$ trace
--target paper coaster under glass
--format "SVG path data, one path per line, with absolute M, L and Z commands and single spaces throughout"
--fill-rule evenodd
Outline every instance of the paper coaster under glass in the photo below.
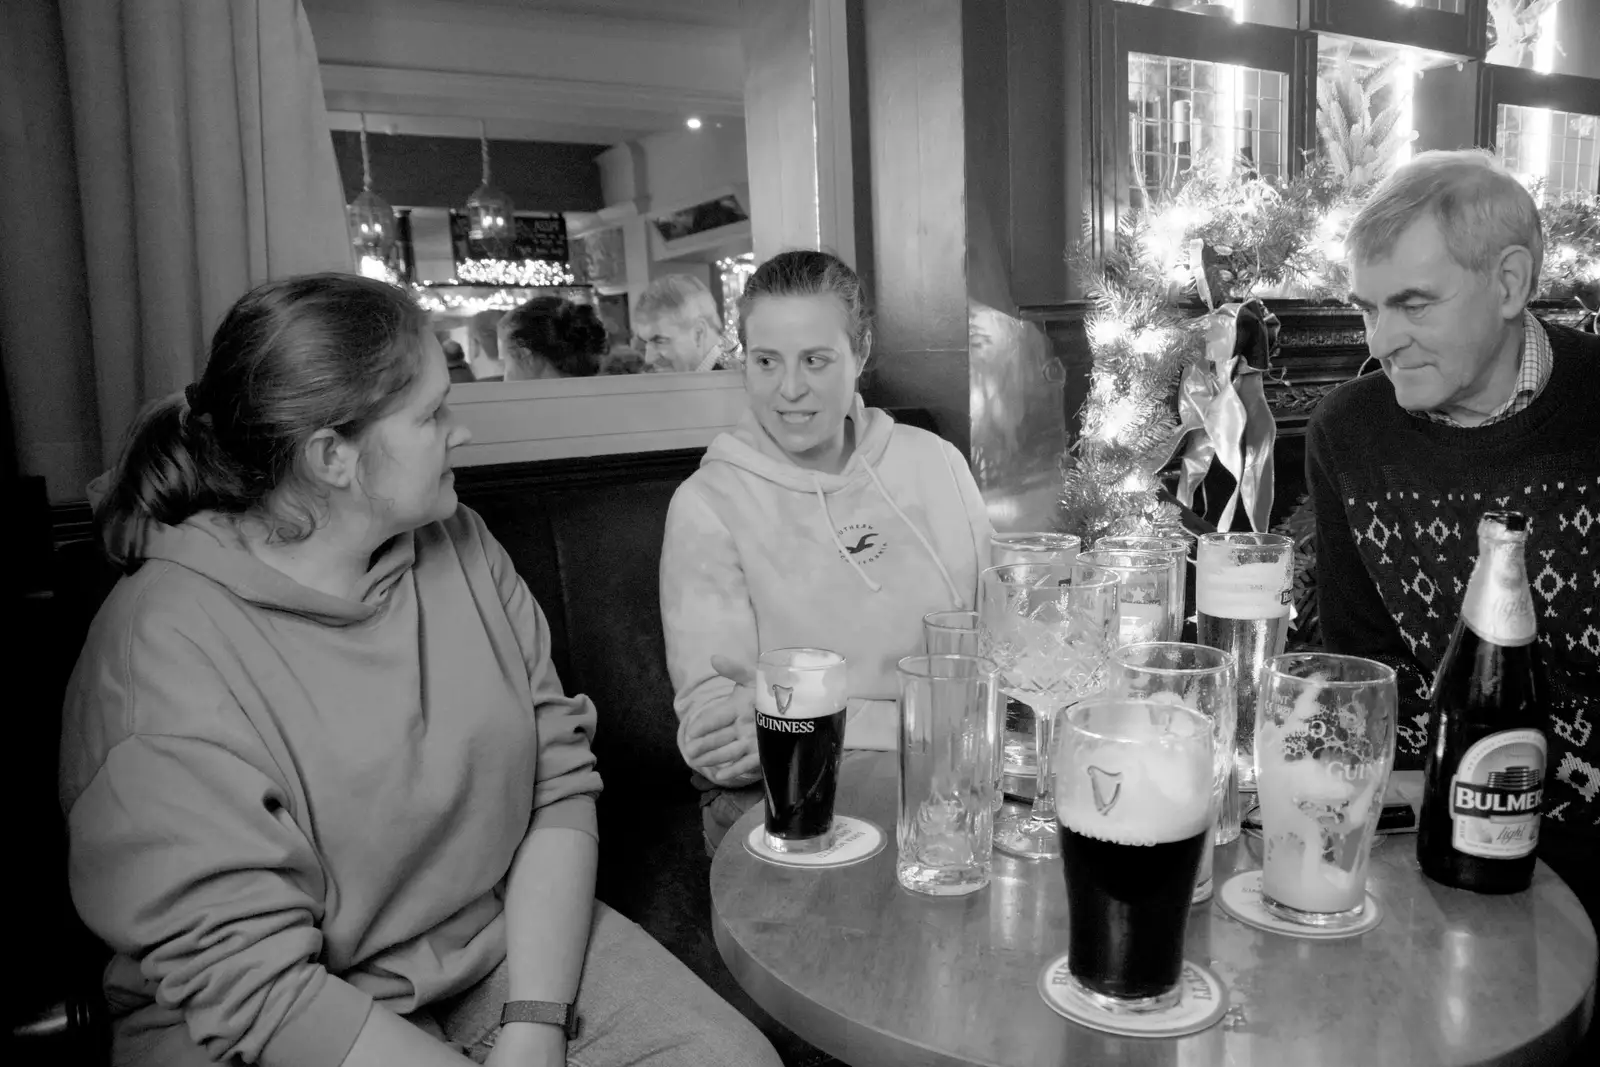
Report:
M 1038 984 L 1041 997 L 1050 1008 L 1067 1019 L 1089 1028 L 1127 1037 L 1171 1038 L 1196 1033 L 1215 1025 L 1226 1013 L 1228 1001 L 1226 989 L 1213 972 L 1188 960 L 1184 961 L 1180 979 L 1181 995 L 1175 1006 L 1167 1009 L 1137 1013 L 1106 1010 L 1080 993 L 1068 970 L 1068 955 L 1063 955 L 1049 962 L 1041 973 Z
M 745 848 L 757 858 L 776 865 L 805 868 L 828 868 L 845 866 L 869 859 L 885 848 L 886 836 L 883 830 L 869 821 L 853 816 L 835 815 L 833 820 L 834 842 L 828 848 L 812 853 L 778 853 L 765 844 L 765 825 L 759 821 L 745 839 Z
M 1382 921 L 1382 906 L 1370 892 L 1364 896 L 1363 916 L 1357 924 L 1342 928 L 1323 928 L 1296 923 L 1279 917 L 1267 911 L 1262 901 L 1262 870 L 1252 870 L 1237 874 L 1224 883 L 1217 893 L 1216 900 L 1224 912 L 1245 925 L 1268 932 L 1309 939 L 1341 939 L 1360 935 L 1375 929 Z

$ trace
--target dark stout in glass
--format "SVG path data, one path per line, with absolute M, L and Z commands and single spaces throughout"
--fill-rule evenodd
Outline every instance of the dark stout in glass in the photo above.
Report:
M 1069 972 L 1087 988 L 1102 995 L 1124 999 L 1157 997 L 1173 989 L 1182 975 L 1184 932 L 1209 824 L 1189 838 L 1152 844 L 1127 844 L 1090 837 L 1061 824 L 1059 830 L 1069 905 Z
M 1467 587 L 1459 619 L 1435 679 L 1417 846 L 1419 863 L 1426 876 L 1443 884 L 1482 893 L 1511 893 L 1528 889 L 1534 871 L 1547 755 L 1545 678 L 1537 638 L 1537 619 L 1524 561 L 1529 520 L 1517 512 L 1486 512 L 1479 521 L 1479 555 Z
M 765 785 L 767 835 L 785 841 L 803 841 L 820 837 L 829 831 L 833 817 L 838 773 L 843 747 L 846 713 L 843 707 L 834 712 L 809 718 L 772 716 L 757 711 L 756 730 L 758 752 Z

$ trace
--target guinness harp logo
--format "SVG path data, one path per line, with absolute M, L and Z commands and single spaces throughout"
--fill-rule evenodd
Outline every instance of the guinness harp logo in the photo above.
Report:
M 1099 814 L 1108 815 L 1120 797 L 1122 772 L 1110 772 L 1091 765 L 1087 770 L 1090 779 L 1094 801 Z
M 771 688 L 777 711 L 780 716 L 786 716 L 792 702 L 793 692 L 793 687 L 774 684 Z

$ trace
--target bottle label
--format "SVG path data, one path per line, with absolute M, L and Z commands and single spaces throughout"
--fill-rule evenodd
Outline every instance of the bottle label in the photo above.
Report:
M 1496 732 L 1480 739 L 1466 751 L 1451 780 L 1450 797 L 1454 849 L 1468 855 L 1498 859 L 1515 859 L 1532 853 L 1537 844 L 1547 747 L 1543 733 L 1535 728 Z
M 1202 564 L 1196 570 L 1196 607 L 1198 611 L 1215 618 L 1244 619 L 1278 618 L 1289 615 L 1293 598 L 1291 562 L 1287 555 L 1282 563 L 1255 563 L 1236 566 L 1217 566 Z
M 1519 540 L 1498 542 L 1480 535 L 1480 555 L 1469 581 L 1461 612 L 1462 621 L 1484 641 L 1504 647 L 1520 647 L 1535 641 L 1537 622 L 1523 557 L 1523 543 Z

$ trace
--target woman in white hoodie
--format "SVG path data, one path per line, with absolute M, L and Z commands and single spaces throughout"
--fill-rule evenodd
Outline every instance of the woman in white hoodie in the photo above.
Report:
M 761 650 L 793 646 L 824 647 L 847 657 L 850 683 L 845 744 L 847 748 L 894 748 L 897 659 L 922 650 L 921 617 L 929 611 L 972 608 L 991 533 L 983 501 L 965 461 L 951 444 L 863 405 L 856 386 L 870 352 L 871 326 L 860 279 L 848 265 L 823 251 L 788 251 L 767 260 L 751 277 L 739 304 L 749 410 L 735 429 L 714 439 L 696 472 L 676 491 L 668 514 L 661 569 L 662 612 L 681 751 L 703 793 L 703 819 L 709 849 L 713 851 L 730 825 L 762 797 L 754 734 L 754 666 Z

